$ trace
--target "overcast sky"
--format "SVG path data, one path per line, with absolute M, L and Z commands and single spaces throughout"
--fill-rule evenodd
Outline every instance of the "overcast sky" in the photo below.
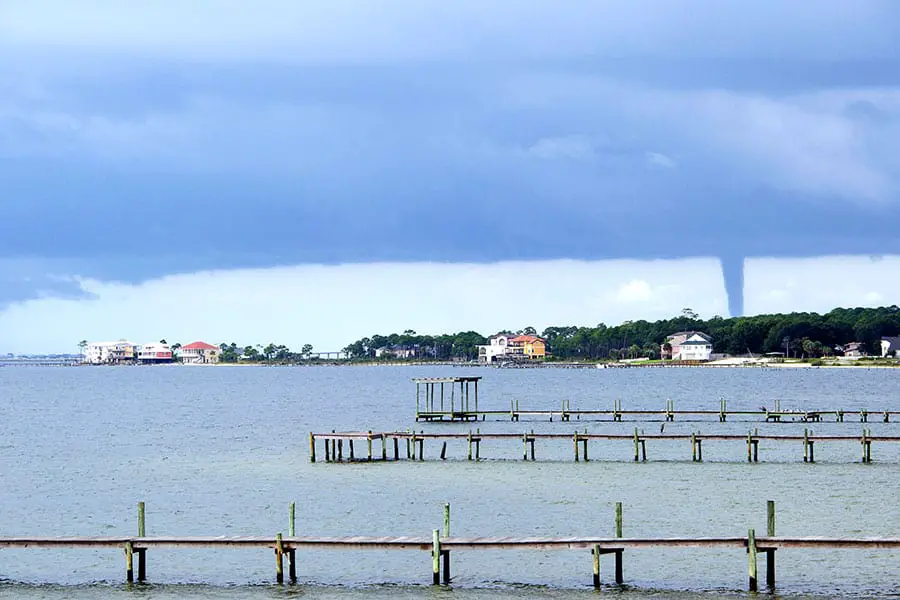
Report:
M 595 323 L 672 316 L 688 305 L 705 316 L 730 312 L 719 261 L 732 271 L 746 259 L 745 313 L 828 309 L 836 305 L 897 304 L 895 256 L 900 250 L 900 4 L 885 1 L 570 0 L 566 1 L 308 0 L 106 2 L 97 0 L 6 0 L 0 11 L 0 351 L 68 350 L 81 339 L 113 338 L 302 343 L 333 351 L 366 334 L 410 328 L 423 332 Z M 529 299 L 513 307 L 502 299 L 525 288 Z

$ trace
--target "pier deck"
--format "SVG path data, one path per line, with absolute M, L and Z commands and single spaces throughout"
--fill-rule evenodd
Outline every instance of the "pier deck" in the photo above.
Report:
M 213 550 L 233 548 L 274 549 L 276 563 L 276 582 L 284 583 L 284 557 L 289 560 L 289 579 L 292 584 L 297 582 L 297 550 L 321 549 L 330 550 L 409 550 L 430 552 L 432 565 L 432 584 L 451 583 L 450 557 L 452 552 L 475 550 L 590 550 L 593 567 L 593 586 L 600 587 L 600 556 L 606 554 L 615 555 L 615 583 L 623 584 L 623 554 L 628 549 L 679 548 L 736 549 L 745 551 L 748 556 L 749 590 L 756 590 L 758 572 L 757 557 L 760 552 L 766 554 L 766 583 L 773 588 L 775 584 L 775 552 L 784 549 L 851 549 L 900 551 L 900 537 L 780 537 L 775 535 L 775 501 L 768 500 L 767 505 L 767 536 L 756 537 L 754 528 L 748 529 L 747 536 L 708 537 L 700 536 L 676 537 L 623 537 L 623 504 L 617 501 L 615 508 L 614 536 L 491 536 L 463 537 L 450 535 L 450 504 L 444 504 L 443 529 L 434 529 L 431 536 L 295 536 L 295 503 L 289 505 L 289 535 L 261 536 L 146 536 L 144 503 L 138 503 L 138 536 L 68 537 L 44 537 L 38 536 L 0 537 L 0 548 L 120 548 L 124 550 L 127 582 L 134 582 L 134 555 L 138 558 L 138 582 L 146 581 L 146 552 L 152 549 L 177 548 L 207 548 Z

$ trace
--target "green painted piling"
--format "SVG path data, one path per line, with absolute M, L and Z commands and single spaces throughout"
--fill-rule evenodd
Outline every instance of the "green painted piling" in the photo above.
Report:
M 289 535 L 292 537 L 296 535 L 295 526 L 295 502 L 291 502 L 289 505 Z
M 757 552 L 755 536 L 755 531 L 751 528 L 748 532 L 748 547 L 749 563 L 748 567 L 749 575 L 749 590 L 754 592 L 758 590 L 757 579 Z
M 282 534 L 278 533 L 276 536 L 275 548 L 276 564 L 276 583 L 282 584 L 284 579 L 283 566 L 283 561 L 284 549 L 282 539 Z

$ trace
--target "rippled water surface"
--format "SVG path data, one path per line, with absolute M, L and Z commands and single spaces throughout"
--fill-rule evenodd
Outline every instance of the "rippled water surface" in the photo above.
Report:
M 783 408 L 899 410 L 900 370 L 840 369 L 473 369 L 446 367 L 214 367 L 82 368 L 0 367 L 0 473 L 0 535 L 134 535 L 136 503 L 146 500 L 148 535 L 268 535 L 287 530 L 287 504 L 296 500 L 298 535 L 427 535 L 441 524 L 443 502 L 453 504 L 453 535 L 612 535 L 614 502 L 625 502 L 625 536 L 744 535 L 750 527 L 765 531 L 765 500 L 777 500 L 779 535 L 900 536 L 900 444 L 874 444 L 872 465 L 861 465 L 859 441 L 816 445 L 817 464 L 803 464 L 801 444 L 760 444 L 760 464 L 746 464 L 743 443 L 706 441 L 702 465 L 690 462 L 690 446 L 682 442 L 648 442 L 649 462 L 635 465 L 631 442 L 591 442 L 591 463 L 573 462 L 571 441 L 538 441 L 538 462 L 521 462 L 521 442 L 484 442 L 481 463 L 465 461 L 465 441 L 448 445 L 448 461 L 436 460 L 440 448 L 425 446 L 425 462 L 333 464 L 309 462 L 307 433 L 335 429 L 466 431 L 473 425 L 484 431 L 607 432 L 658 431 L 661 423 L 483 421 L 476 425 L 414 423 L 415 376 L 482 375 L 481 408 L 504 408 L 517 399 L 521 408 L 557 408 L 565 398 L 573 408 L 610 408 L 620 398 L 624 408 L 663 408 L 671 398 L 679 409 L 716 408 L 723 397 L 731 408 L 754 409 L 780 398 Z M 320 551 L 299 553 L 300 586 L 274 587 L 274 558 L 266 550 L 154 550 L 148 554 L 149 586 L 124 586 L 124 558 L 118 550 L 0 549 L 0 596 L 31 598 L 110 598 L 136 594 L 150 598 L 413 598 L 490 599 L 588 597 L 592 561 L 588 551 L 457 552 L 451 589 L 430 587 L 430 557 L 426 552 Z M 626 551 L 624 590 L 609 584 L 603 591 L 624 599 L 746 597 L 747 560 L 744 551 Z M 783 550 L 778 557 L 778 594 L 791 597 L 880 597 L 900 595 L 900 552 Z M 794 433 L 811 426 L 816 433 L 860 435 L 859 418 L 848 415 L 844 423 L 675 422 L 664 425 L 669 432 Z M 900 425 L 871 418 L 872 432 L 900 434 Z M 612 563 L 603 558 L 603 581 L 612 583 Z

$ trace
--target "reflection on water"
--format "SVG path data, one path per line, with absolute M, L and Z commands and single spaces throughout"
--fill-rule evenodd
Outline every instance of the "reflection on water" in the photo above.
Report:
M 439 448 L 425 446 L 426 462 L 340 465 L 308 462 L 306 433 L 334 429 L 422 429 L 430 431 L 465 431 L 473 425 L 414 423 L 414 377 L 470 374 L 473 369 L 440 367 L 276 368 L 0 368 L 1 473 L 0 535 L 125 535 L 135 533 L 135 502 L 146 500 L 148 535 L 259 535 L 287 530 L 287 503 L 296 500 L 298 534 L 427 535 L 440 524 L 442 503 L 452 502 L 454 535 L 612 535 L 614 502 L 625 502 L 625 535 L 745 535 L 748 527 L 765 530 L 765 500 L 778 502 L 778 533 L 786 535 L 900 535 L 900 505 L 895 501 L 900 470 L 900 445 L 873 445 L 874 465 L 861 465 L 859 443 L 816 445 L 816 465 L 803 464 L 801 446 L 760 444 L 760 464 L 748 465 L 743 444 L 706 442 L 703 465 L 691 463 L 688 443 L 649 443 L 649 463 L 633 464 L 631 442 L 592 442 L 590 463 L 573 463 L 571 442 L 538 442 L 536 463 L 522 462 L 520 443 L 482 443 L 482 463 L 465 461 L 465 441 L 448 446 L 449 461 L 435 460 Z M 149 579 L 167 584 L 126 588 L 120 550 L 26 550 L 0 551 L 0 596 L 35 598 L 100 598 L 135 593 L 152 598 L 385 597 L 552 598 L 591 594 L 589 551 L 457 552 L 452 590 L 430 588 L 430 556 L 424 552 L 370 551 L 320 551 L 299 553 L 300 587 L 273 587 L 274 563 L 270 550 L 156 550 L 147 554 Z M 781 398 L 783 408 L 897 409 L 898 371 L 872 370 L 643 369 L 615 370 L 482 370 L 482 408 L 503 408 L 516 398 L 522 407 L 551 408 L 568 398 L 573 408 L 609 407 L 620 397 L 624 408 L 662 408 L 672 398 L 678 408 L 716 408 L 722 396 L 732 408 L 754 408 Z M 743 551 L 629 550 L 625 560 L 626 590 L 603 590 L 625 598 L 745 596 L 747 564 Z M 889 551 L 781 551 L 778 556 L 779 593 L 792 597 L 881 596 L 900 593 L 894 574 L 900 555 Z M 666 432 L 797 432 L 810 425 L 819 433 L 860 434 L 861 423 L 667 423 Z M 631 432 L 636 423 L 487 421 L 475 425 L 484 431 Z M 900 432 L 900 423 L 872 423 L 873 433 Z M 611 559 L 603 558 L 603 581 L 611 581 Z M 657 423 L 640 423 L 650 433 Z

